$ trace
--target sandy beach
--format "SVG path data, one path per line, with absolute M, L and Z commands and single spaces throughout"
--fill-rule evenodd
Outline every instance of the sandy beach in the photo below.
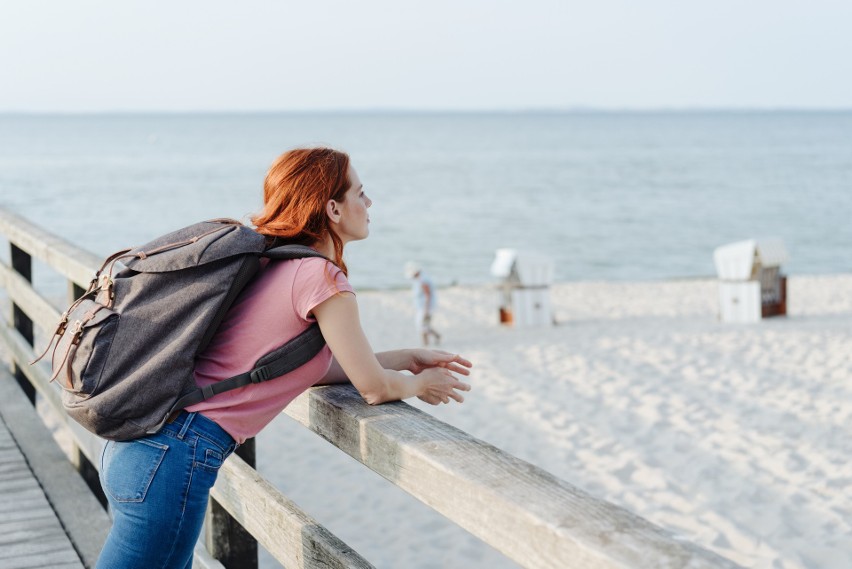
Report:
M 792 276 L 789 281 L 789 315 L 743 326 L 717 322 L 716 282 L 711 279 L 637 283 L 590 282 L 558 284 L 550 289 L 557 325 L 538 329 L 507 328 L 497 324 L 497 292 L 491 287 L 442 288 L 435 325 L 444 335 L 443 347 L 474 360 L 473 390 L 464 404 L 433 408 L 415 401 L 416 406 L 595 495 L 629 509 L 674 533 L 749 567 L 847 569 L 852 560 L 852 275 Z M 282 415 L 259 437 L 258 466 L 262 473 L 311 514 L 379 567 L 515 567 L 497 553 Z M 376 351 L 417 344 L 409 291 L 359 292 L 362 320 Z

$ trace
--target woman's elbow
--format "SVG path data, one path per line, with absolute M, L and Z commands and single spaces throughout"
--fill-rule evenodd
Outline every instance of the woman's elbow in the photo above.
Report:
M 356 373 L 350 376 L 353 384 L 365 402 L 370 405 L 376 405 L 387 402 L 391 400 L 393 387 L 392 382 L 387 376 L 388 374 L 387 370 L 380 369 L 375 371 L 371 370 L 361 374 Z
M 385 389 L 378 387 L 358 391 L 366 403 L 370 405 L 378 405 L 387 402 L 388 398 Z

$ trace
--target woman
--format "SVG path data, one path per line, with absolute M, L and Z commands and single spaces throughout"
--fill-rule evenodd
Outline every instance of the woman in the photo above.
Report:
M 108 442 L 102 457 L 101 479 L 114 515 L 114 523 L 96 567 L 103 568 L 189 568 L 205 514 L 209 493 L 222 463 L 233 450 L 268 424 L 291 400 L 313 385 L 351 381 L 369 405 L 417 396 L 430 405 L 464 400 L 459 392 L 471 389 L 453 374 L 468 375 L 471 363 L 458 355 L 423 349 L 373 353 L 360 325 L 358 307 L 343 258 L 345 244 L 368 237 L 370 201 L 346 154 L 325 147 L 291 150 L 275 160 L 264 182 L 264 210 L 252 219 L 258 231 L 270 240 L 309 245 L 327 257 L 270 262 L 235 302 L 206 350 L 196 360 L 195 379 L 201 387 L 243 372 L 260 357 L 317 322 L 328 345 L 307 364 L 277 379 L 222 393 L 185 410 L 157 434 L 126 442 Z

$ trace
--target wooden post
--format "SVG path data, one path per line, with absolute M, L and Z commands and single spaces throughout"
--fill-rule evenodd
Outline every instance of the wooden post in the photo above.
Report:
M 228 569 L 258 569 L 258 544 L 252 535 L 248 532 L 234 519 L 227 512 L 215 499 L 211 498 L 207 511 L 206 536 L 206 546 L 210 554 Z M 254 469 L 256 465 L 255 448 L 255 439 L 251 438 L 241 445 L 235 453 Z
M 10 243 L 12 269 L 19 274 L 30 283 L 32 282 L 32 259 L 30 255 L 21 249 L 17 247 L 14 243 Z M 13 321 L 14 327 L 32 347 L 34 343 L 33 322 L 17 305 L 13 303 Z M 19 385 L 33 405 L 35 405 L 36 397 L 36 391 L 34 387 L 16 363 L 14 364 L 14 375 Z
M 85 482 L 92 493 L 104 509 L 108 511 L 108 501 L 106 496 L 100 483 L 99 473 L 92 463 L 88 460 L 79 447 L 76 447 L 77 458 L 76 467 L 81 477 Z

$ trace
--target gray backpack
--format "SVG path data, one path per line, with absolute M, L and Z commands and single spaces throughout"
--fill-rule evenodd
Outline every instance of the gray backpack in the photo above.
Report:
M 44 355 L 52 348 L 53 380 L 58 378 L 63 388 L 63 404 L 70 416 L 90 431 L 109 440 L 127 440 L 158 432 L 173 413 L 228 390 L 279 377 L 311 360 L 325 344 L 317 324 L 255 362 L 248 362 L 244 373 L 201 389 L 194 382 L 195 357 L 207 346 L 234 300 L 259 271 L 262 257 L 284 259 L 323 256 L 311 248 L 299 245 L 285 245 L 267 249 L 265 237 L 234 220 L 211 220 L 178 230 L 137 248 L 122 250 L 107 258 L 87 291 L 66 310 Z M 119 262 L 125 266 L 116 271 Z

